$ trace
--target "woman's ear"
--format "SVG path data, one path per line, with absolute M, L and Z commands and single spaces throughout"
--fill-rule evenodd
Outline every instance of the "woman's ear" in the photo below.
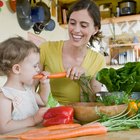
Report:
M 14 64 L 12 68 L 13 73 L 18 74 L 20 73 L 20 65 L 18 64 Z
M 96 25 L 95 27 L 95 31 L 93 33 L 93 37 L 98 31 L 99 29 Z

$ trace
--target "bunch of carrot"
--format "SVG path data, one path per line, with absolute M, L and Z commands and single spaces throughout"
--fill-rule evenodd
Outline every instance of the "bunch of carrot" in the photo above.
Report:
M 22 134 L 15 136 L 13 136 L 14 138 L 16 137 L 22 140 L 53 140 L 69 138 L 83 136 L 92 135 L 103 134 L 107 133 L 107 128 L 102 125 L 100 124 L 102 123 L 97 123 L 86 125 L 75 124 L 77 123 L 73 124 L 65 124 L 55 125 L 43 128 L 32 130 L 26 132 Z M 12 136 L 5 136 L 7 138 L 12 138 Z
M 92 125 L 82 126 L 75 124 L 74 123 L 72 128 L 67 125 L 68 127 L 64 129 L 64 126 L 62 130 L 60 126 L 60 125 L 55 127 L 57 127 L 57 129 L 53 130 L 47 130 L 47 131 L 45 130 L 40 132 L 40 134 L 37 130 L 36 133 L 32 134 L 30 134 L 22 136 L 21 137 L 22 140 L 50 140 L 69 138 L 81 136 L 92 135 L 101 134 L 105 134 L 107 132 L 107 128 L 103 126 L 99 123 Z M 72 124 L 71 125 L 72 127 Z

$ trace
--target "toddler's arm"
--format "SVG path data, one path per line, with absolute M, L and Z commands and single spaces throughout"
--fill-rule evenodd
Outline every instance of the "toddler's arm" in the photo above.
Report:
M 49 95 L 51 91 L 50 90 L 50 81 L 51 80 L 47 79 L 47 77 L 49 74 L 49 72 L 42 71 L 44 72 L 41 73 L 45 76 L 44 77 L 40 79 L 40 81 L 39 94 L 35 94 L 36 96 L 36 98 L 38 105 L 42 106 L 46 105 L 46 103 L 48 100 Z
M 4 95 L 0 93 L 0 115 L 1 113 L 0 120 L 0 134 L 8 132 L 14 130 L 27 127 L 33 126 L 41 122 L 42 122 L 44 113 L 47 111 L 47 108 L 40 108 L 37 113 L 33 116 L 31 116 L 23 120 L 12 120 L 11 111 L 12 113 L 12 105 L 11 100 L 10 100 L 4 96 Z

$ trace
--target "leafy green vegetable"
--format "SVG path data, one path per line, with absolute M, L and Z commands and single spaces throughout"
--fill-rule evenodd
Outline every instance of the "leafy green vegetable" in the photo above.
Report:
M 116 105 L 125 104 L 129 102 L 130 100 L 128 94 L 126 94 L 123 92 L 114 92 L 110 93 L 107 93 L 109 94 L 102 96 L 104 95 L 97 96 L 96 99 L 97 102 L 100 102 L 107 106 L 110 105 Z
M 99 71 L 96 76 L 96 80 L 97 80 L 103 84 L 105 85 L 109 92 L 119 91 L 123 91 L 127 94 L 131 94 L 132 91 L 140 91 L 140 62 L 129 62 L 125 64 L 124 67 L 118 69 L 110 68 L 105 68 Z
M 48 99 L 46 106 L 46 107 L 50 108 L 53 107 L 60 106 L 59 102 L 52 96 L 52 93 L 50 93 Z

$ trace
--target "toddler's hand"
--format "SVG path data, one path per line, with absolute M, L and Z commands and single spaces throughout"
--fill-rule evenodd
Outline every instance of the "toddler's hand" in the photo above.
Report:
M 33 117 L 35 124 L 41 123 L 43 120 L 44 113 L 49 109 L 46 107 L 42 107 L 42 109 L 41 107 Z
M 47 78 L 48 75 L 50 75 L 50 73 L 46 71 L 42 71 L 41 73 L 43 76 L 40 80 L 41 85 L 42 84 L 46 84 L 47 83 L 48 84 L 50 80 L 50 79 Z

